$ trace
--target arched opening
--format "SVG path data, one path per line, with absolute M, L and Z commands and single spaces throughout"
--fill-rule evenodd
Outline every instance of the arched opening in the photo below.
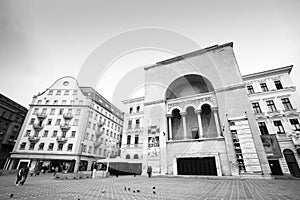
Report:
M 134 159 L 138 159 L 138 154 L 135 154 L 134 157 Z
M 172 112 L 172 127 L 173 139 L 175 140 L 179 140 L 183 139 L 183 129 L 181 117 L 179 109 L 174 109 Z
M 284 156 L 288 166 L 290 172 L 292 176 L 299 177 L 300 177 L 300 172 L 298 164 L 293 152 L 289 149 L 285 149 L 283 152 Z
M 128 153 L 126 156 L 126 159 L 130 159 L 130 155 Z
M 195 108 L 190 106 L 186 110 L 186 123 L 187 131 L 186 129 L 187 135 L 187 139 L 198 139 L 199 137 L 199 129 L 197 116 L 195 112 Z
M 213 113 L 211 108 L 210 105 L 206 104 L 203 104 L 201 108 L 201 117 L 203 133 L 204 137 L 208 138 L 213 137 L 217 137 L 218 135 L 215 121 Z
M 200 75 L 196 75 L 192 74 L 193 75 L 186 75 L 178 78 L 171 83 L 168 88 L 165 96 L 166 100 L 180 98 L 180 97 L 196 95 L 197 94 L 206 93 L 214 91 L 214 89 L 210 81 Z

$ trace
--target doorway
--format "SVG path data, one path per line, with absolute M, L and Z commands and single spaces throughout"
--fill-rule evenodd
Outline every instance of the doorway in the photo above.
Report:
M 268 160 L 272 175 L 283 175 L 280 164 L 278 160 Z
M 215 158 L 213 157 L 200 157 L 202 158 L 197 157 L 194 157 L 190 158 L 178 158 L 177 161 L 178 175 L 210 175 L 217 176 L 217 172 Z
M 300 177 L 300 172 L 298 164 L 293 152 L 289 149 L 285 149 L 283 152 L 285 159 L 287 163 L 289 169 L 292 176 L 299 177 Z

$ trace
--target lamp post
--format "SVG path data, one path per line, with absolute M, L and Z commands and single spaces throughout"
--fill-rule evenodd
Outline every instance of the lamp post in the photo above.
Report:
M 108 150 L 107 157 L 107 163 L 106 174 L 108 174 L 109 164 L 110 157 L 113 146 L 114 148 L 115 142 L 109 141 L 108 145 L 108 149 L 106 150 Z

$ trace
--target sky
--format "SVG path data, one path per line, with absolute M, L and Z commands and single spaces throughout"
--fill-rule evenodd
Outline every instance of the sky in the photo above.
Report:
M 68 0 L 45 0 L 41 1 L 25 0 L 21 1 L 11 0 L 0 0 L 0 92 L 15 101 L 28 108 L 33 96 L 47 89 L 58 79 L 64 76 L 72 76 L 79 79 L 80 86 L 89 86 L 93 87 L 106 98 L 122 109 L 124 108 L 121 100 L 141 95 L 142 82 L 144 74 L 142 68 L 168 58 L 217 44 L 232 42 L 235 55 L 242 75 L 290 65 L 294 65 L 291 75 L 292 80 L 298 89 L 300 85 L 300 80 L 297 76 L 300 72 L 300 1 L 296 0 L 224 1 L 213 0 L 209 1 L 144 1 L 140 0 L 114 1 Z M 185 39 L 194 42 L 184 46 Z M 130 84 L 131 91 L 125 90 Z M 143 39 L 148 41 L 139 41 Z

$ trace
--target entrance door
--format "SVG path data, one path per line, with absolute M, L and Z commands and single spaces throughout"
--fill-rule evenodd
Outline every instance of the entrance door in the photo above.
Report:
M 289 169 L 292 176 L 299 177 L 300 177 L 300 172 L 298 164 L 296 160 L 293 152 L 289 149 L 286 149 L 283 151 L 285 159 L 287 163 Z
M 206 157 L 200 158 L 196 157 L 198 158 L 178 158 L 177 161 L 178 175 L 212 175 L 217 176 L 217 173 L 215 159 L 214 157 Z
M 268 160 L 269 164 L 272 174 L 273 175 L 283 175 L 280 165 L 279 161 L 277 160 Z

